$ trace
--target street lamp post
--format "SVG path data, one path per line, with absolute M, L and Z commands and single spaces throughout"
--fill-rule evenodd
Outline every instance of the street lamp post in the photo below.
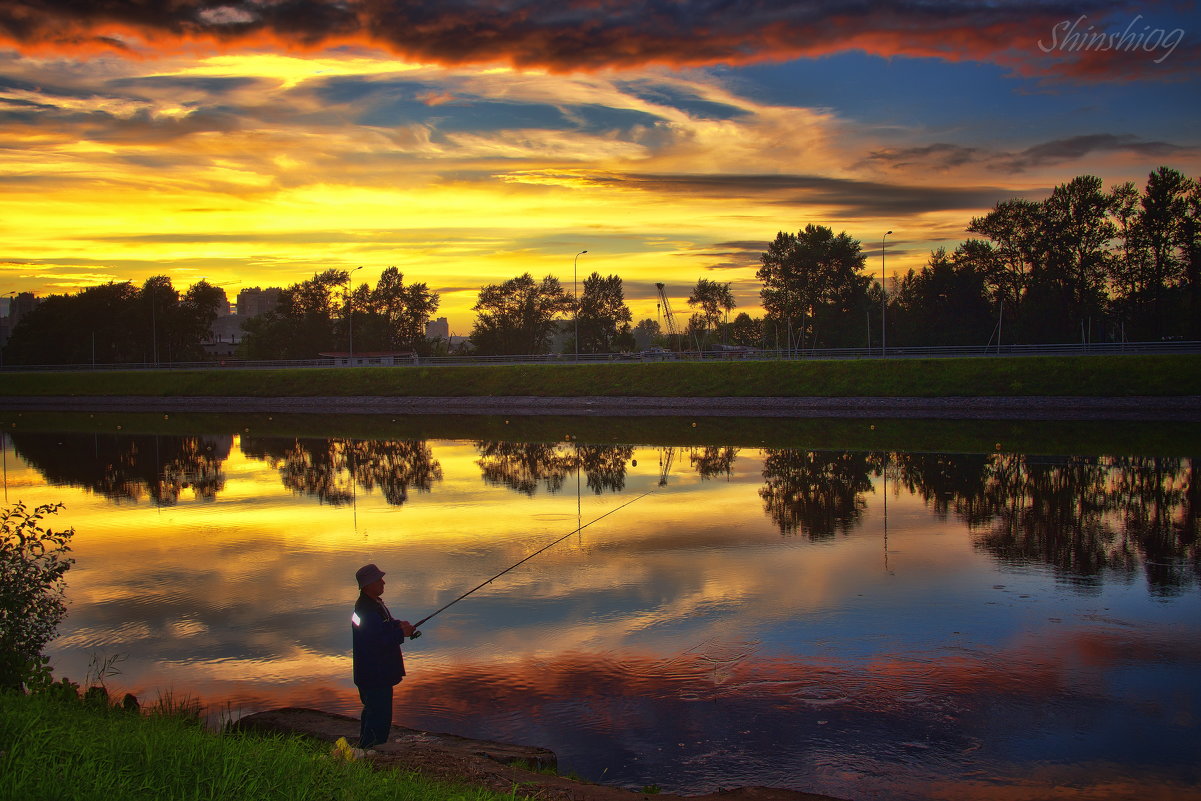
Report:
M 882 323 L 881 327 L 882 341 L 882 356 L 886 358 L 886 301 L 885 278 L 885 238 L 894 232 L 889 229 L 882 238 L 881 261 L 882 262 L 881 271 L 882 311 Z
M 588 252 L 586 249 L 577 253 L 573 261 L 573 313 L 575 349 L 575 361 L 579 361 L 579 345 L 578 322 L 578 297 L 577 288 L 578 284 L 577 279 L 578 257 Z
M 353 357 L 353 321 L 352 284 L 353 274 L 364 267 L 360 266 L 355 268 L 348 273 L 347 284 L 347 299 L 349 338 L 349 353 L 348 366 L 354 366 Z

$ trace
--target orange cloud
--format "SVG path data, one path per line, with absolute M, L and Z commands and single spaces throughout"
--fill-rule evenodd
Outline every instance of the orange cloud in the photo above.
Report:
M 447 65 L 492 63 L 560 71 L 581 71 L 661 65 L 674 67 L 751 63 L 859 51 L 878 56 L 932 57 L 951 61 L 973 60 L 1003 64 L 1025 74 L 1093 79 L 1167 76 L 1196 62 L 1197 49 L 1146 70 L 1147 53 L 1126 49 L 1046 52 L 1037 45 L 1065 22 L 1063 9 L 1029 1 L 981 6 L 885 2 L 850 15 L 834 0 L 788 7 L 728 5 L 710 7 L 627 0 L 604 2 L 533 0 L 512 7 L 488 0 L 451 6 L 402 3 L 391 0 L 279 0 L 273 3 L 184 0 L 168 4 L 125 2 L 75 4 L 52 0 L 25 0 L 0 10 L 0 41 L 29 54 L 162 53 L 204 47 L 313 51 L 353 45 L 381 48 L 409 60 Z M 1099 27 L 1109 20 L 1119 27 L 1121 10 L 1099 2 L 1089 9 Z

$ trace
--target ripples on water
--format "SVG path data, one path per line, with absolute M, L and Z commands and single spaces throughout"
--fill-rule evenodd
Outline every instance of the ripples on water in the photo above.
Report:
M 175 435 L 19 431 L 4 440 L 6 490 L 28 502 L 66 501 L 62 522 L 77 529 L 69 592 L 73 607 L 51 652 L 58 672 L 82 679 L 94 655 L 126 655 L 110 684 L 144 694 L 192 692 L 234 715 L 270 706 L 300 705 L 357 715 L 348 657 L 353 570 L 371 560 L 389 572 L 385 599 L 396 614 L 414 621 L 544 545 L 650 489 L 655 493 L 570 538 L 430 621 L 405 652 L 410 674 L 398 692 L 397 720 L 406 726 L 550 747 L 564 770 L 607 783 L 693 794 L 736 785 L 777 785 L 853 798 L 1201 797 L 1197 763 L 1201 609 L 1196 538 L 1201 496 L 1192 459 L 1180 457 L 1026 456 L 1014 453 L 946 454 L 707 445 L 593 445 L 580 443 L 263 436 L 238 423 L 231 434 Z

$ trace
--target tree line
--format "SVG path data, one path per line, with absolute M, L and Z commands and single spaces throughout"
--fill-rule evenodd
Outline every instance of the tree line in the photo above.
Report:
M 228 303 L 223 289 L 201 280 L 181 294 L 167 276 L 150 277 L 139 288 L 131 282 L 112 282 L 85 289 L 75 294 L 50 295 L 40 300 L 34 309 L 20 318 L 3 350 L 4 364 L 152 363 L 194 360 L 203 357 L 202 345 L 222 305 Z
M 252 359 L 308 359 L 324 352 L 411 351 L 431 356 L 431 346 L 425 335 L 425 327 L 439 307 L 439 296 L 424 283 L 406 284 L 402 273 L 394 266 L 383 271 L 374 289 L 365 282 L 351 289 L 352 271 L 330 269 L 282 290 L 276 309 L 242 323 L 244 337 L 239 348 L 239 356 Z
M 802 536 L 817 542 L 848 535 L 863 525 L 868 497 L 887 470 L 889 483 L 922 500 L 937 519 L 955 518 L 970 530 L 975 546 L 1007 563 L 1046 564 L 1094 585 L 1108 575 L 1132 580 L 1140 569 L 1157 595 L 1175 595 L 1201 582 L 1201 557 L 1196 546 L 1201 532 L 1201 459 L 1179 457 L 1027 455 L 1001 452 L 955 454 L 764 448 L 759 494 L 763 511 L 783 536 Z M 158 506 L 175 505 L 185 490 L 210 500 L 225 491 L 224 464 L 230 456 L 232 439 L 227 435 L 211 436 L 47 433 L 15 430 L 10 433 L 17 454 L 54 484 L 84 487 L 114 501 L 146 499 Z M 357 492 L 380 492 L 389 505 L 403 506 L 414 492 L 430 493 L 443 478 L 443 469 L 428 441 L 244 436 L 240 439 L 243 455 L 269 463 L 289 490 L 331 505 L 350 504 Z M 569 449 L 555 443 L 479 440 L 474 441 L 481 480 L 528 496 L 570 490 L 571 477 L 581 473 L 589 491 L 599 494 L 624 491 L 636 449 L 631 445 L 576 443 Z M 687 452 L 693 471 L 703 479 L 729 477 L 741 450 L 733 445 L 660 449 L 665 481 L 676 450 Z
M 978 341 L 982 337 L 1018 343 L 1077 341 L 1149 341 L 1167 339 L 1201 339 L 1201 184 L 1176 170 L 1164 166 L 1151 173 L 1141 191 L 1130 181 L 1105 190 L 1100 178 L 1086 174 L 1056 187 L 1045 201 L 1011 199 L 998 204 L 989 214 L 972 219 L 967 230 L 984 238 L 965 241 L 950 254 L 937 249 L 921 272 L 911 271 L 898 282 L 891 305 L 900 339 L 912 344 L 949 344 L 945 340 Z
M 797 233 L 779 232 L 759 259 L 761 318 L 742 312 L 730 321 L 735 305 L 731 284 L 700 278 L 686 300 L 693 314 L 673 338 L 656 319 L 644 319 L 632 327 L 619 276 L 589 276 L 577 306 L 552 275 L 537 282 L 530 274 L 482 289 L 475 310 L 478 316 L 470 340 L 484 354 L 548 353 L 566 315 L 576 314 L 576 324 L 559 339 L 566 354 L 574 350 L 577 329 L 580 353 L 610 353 L 653 344 L 678 349 L 703 349 L 719 344 L 772 349 L 877 347 L 883 344 L 922 346 L 1201 339 L 1201 183 L 1168 166 L 1158 168 L 1141 190 L 1129 181 L 1106 190 L 1100 178 L 1085 174 L 1057 187 L 1042 201 L 1017 198 L 1001 202 L 989 213 L 972 219 L 965 230 L 979 236 L 964 241 L 950 253 L 943 247 L 932 252 L 926 265 L 893 279 L 888 288 L 874 278 L 859 240 L 824 226 L 808 225 Z
M 718 344 L 776 349 L 985 344 L 1201 339 L 1201 183 L 1168 166 L 1158 168 L 1140 191 L 1131 181 L 1106 190 L 1100 178 L 1085 174 L 1057 187 L 1042 201 L 1014 198 L 971 220 L 965 230 L 979 237 L 932 252 L 926 265 L 893 279 L 888 289 L 875 280 L 859 240 L 813 224 L 795 233 L 780 231 L 761 256 L 757 273 L 763 317 L 737 314 L 731 283 L 699 278 L 686 300 L 692 315 L 680 331 L 665 333 L 659 319 L 633 321 L 620 276 L 591 273 L 577 298 L 552 275 L 538 280 L 529 273 L 480 288 L 469 340 L 480 355 L 544 354 L 557 347 L 564 353 L 619 353 L 656 345 L 681 350 L 705 349 Z M 180 294 L 165 276 L 151 277 L 139 288 L 130 282 L 105 284 L 70 295 L 50 295 L 20 320 L 2 354 L 8 364 L 184 361 L 202 358 L 205 339 L 226 298 L 222 289 L 202 280 Z M 375 285 L 350 286 L 354 271 L 329 269 L 281 291 L 276 309 L 244 322 L 239 356 L 255 359 L 307 359 L 325 352 L 410 351 L 423 355 L 446 354 L 448 343 L 428 341 L 424 333 L 441 300 L 425 283 L 405 283 L 403 274 L 389 266 Z

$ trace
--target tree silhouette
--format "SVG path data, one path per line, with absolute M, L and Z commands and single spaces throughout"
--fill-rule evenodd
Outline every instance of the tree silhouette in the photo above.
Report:
M 1016 198 L 998 203 L 992 212 L 972 220 L 967 230 L 990 238 L 989 248 L 967 242 L 961 247 L 984 274 L 994 305 L 1001 304 L 1007 341 L 1028 342 L 1130 338 L 1143 339 L 1201 335 L 1197 312 L 1201 306 L 1201 191 L 1197 182 L 1170 168 L 1162 167 L 1150 174 L 1142 195 L 1131 183 L 1120 184 L 1108 192 L 1102 191 L 1100 178 L 1085 175 L 1058 186 L 1044 202 Z
M 830 228 L 809 225 L 797 234 L 780 232 L 763 255 L 756 275 L 764 284 L 760 292 L 764 308 L 770 317 L 786 322 L 793 341 L 788 347 L 833 347 L 861 342 L 862 322 L 867 311 L 866 291 L 871 279 L 858 274 L 866 262 L 859 243 L 844 232 L 835 236 Z
M 166 276 L 152 276 L 138 289 L 131 282 L 105 284 L 70 295 L 52 295 L 45 298 L 30 312 L 22 317 L 4 351 L 5 361 L 14 364 L 99 364 L 195 360 L 203 357 L 202 344 L 221 304 L 226 302 L 224 291 L 203 281 L 194 284 L 182 298 Z
M 404 284 L 404 275 L 394 266 L 383 271 L 374 289 L 369 289 L 365 284 L 353 293 L 350 305 L 353 316 L 353 333 L 357 350 L 410 350 L 416 352 L 428 353 L 428 344 L 425 337 L 425 327 L 437 310 L 440 300 L 437 294 L 430 291 L 425 283 Z M 345 340 L 349 349 L 349 326 L 344 322 L 338 326 L 340 341 Z M 350 319 L 344 315 L 343 322 Z
M 699 307 L 699 314 L 694 316 L 694 322 L 698 323 L 703 346 L 710 330 L 716 330 L 728 314 L 736 306 L 729 282 L 723 283 L 700 278 L 687 300 L 688 306 Z
M 493 485 L 504 486 L 526 495 L 533 496 L 540 486 L 552 494 L 562 490 L 571 476 L 578 470 L 584 474 L 586 486 L 598 495 L 608 491 L 618 492 L 624 488 L 626 466 L 633 454 L 633 446 L 621 445 L 575 445 L 568 447 L 555 443 L 535 443 L 482 441 L 475 444 L 481 458 L 477 462 L 485 481 Z
M 540 354 L 548 351 L 552 333 L 556 327 L 556 318 L 571 311 L 572 301 L 562 288 L 557 278 L 549 275 L 537 283 L 528 272 L 518 277 L 501 283 L 483 287 L 473 310 L 478 313 L 470 339 L 482 355 L 496 355 Z
M 858 522 L 867 505 L 862 494 L 872 489 L 869 455 L 862 452 L 784 450 L 766 449 L 763 470 L 765 484 L 759 491 L 766 512 L 784 535 L 801 533 L 816 541 L 833 538 L 837 534 L 847 534 Z
M 330 269 L 282 290 L 275 310 L 251 319 L 243 324 L 245 335 L 238 352 L 245 358 L 262 359 L 307 359 L 316 357 L 319 352 L 333 350 L 337 345 L 337 328 L 343 305 L 340 289 L 349 281 L 349 273 L 343 270 Z
M 724 476 L 729 479 L 738 452 L 737 448 L 729 446 L 706 446 L 698 452 L 694 450 L 690 452 L 690 461 L 697 473 L 703 480 Z
M 1072 587 L 1087 591 L 1095 589 L 1108 574 L 1129 581 L 1141 567 L 1152 593 L 1175 596 L 1201 580 L 1201 556 L 1196 545 L 1201 518 L 1201 499 L 1196 460 L 1148 457 L 1056 457 L 1010 454 L 895 454 L 898 480 L 942 517 L 952 513 L 967 524 L 976 545 L 1006 564 L 1045 564 L 1055 569 Z
M 49 483 L 83 487 L 115 502 L 148 500 L 159 506 L 175 505 L 186 490 L 202 500 L 213 500 L 226 484 L 222 466 L 230 455 L 232 436 L 201 436 L 53 433 L 11 431 L 9 435 L 18 454 L 42 474 Z
M 955 257 L 948 256 L 945 249 L 939 248 L 933 252 L 927 265 L 919 274 L 911 270 L 902 279 L 891 300 L 889 316 L 899 341 L 913 345 L 950 345 L 986 342 L 993 326 L 992 315 L 985 287 L 985 274 L 977 269 L 977 262 L 969 256 L 960 259 L 958 250 Z
M 400 506 L 407 502 L 410 489 L 428 493 L 435 482 L 442 480 L 442 469 L 424 440 L 365 440 L 340 438 L 320 439 L 304 439 L 257 437 L 242 437 L 242 451 L 248 456 L 266 461 L 279 473 L 282 485 L 296 494 L 317 498 L 322 503 L 337 506 L 351 503 L 359 489 L 370 493 L 378 488 L 389 505 Z
M 604 277 L 595 271 L 584 280 L 578 311 L 579 348 L 581 353 L 610 353 L 623 348 L 629 350 L 633 345 L 631 327 L 632 315 L 624 300 L 622 279 L 615 275 Z

